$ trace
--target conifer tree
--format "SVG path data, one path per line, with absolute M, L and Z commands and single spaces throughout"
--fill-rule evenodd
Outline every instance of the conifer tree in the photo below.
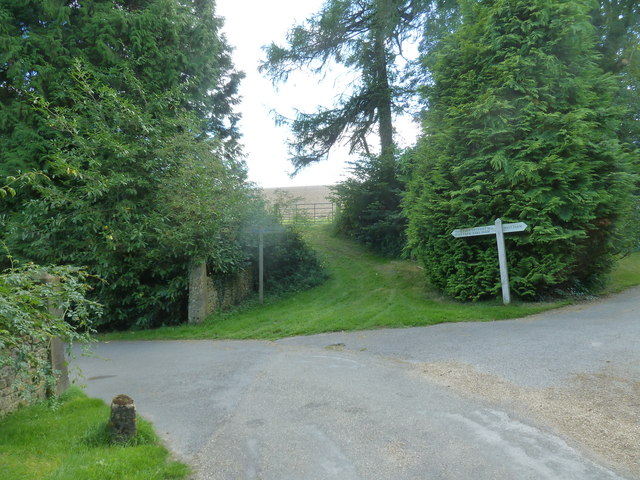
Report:
M 266 50 L 267 58 L 261 67 L 274 81 L 285 81 L 291 71 L 303 67 L 317 73 L 325 72 L 335 63 L 343 65 L 360 75 L 348 92 L 341 92 L 334 108 L 320 108 L 314 113 L 301 112 L 289 123 L 293 134 L 290 144 L 291 160 L 296 171 L 311 163 L 323 160 L 334 146 L 342 142 L 349 143 L 350 153 L 362 155 L 354 164 L 352 178 L 340 184 L 335 191 L 335 198 L 341 205 L 341 214 L 337 219 L 339 231 L 382 253 L 398 256 L 403 246 L 405 222 L 399 206 L 404 181 L 399 176 L 398 154 L 394 138 L 394 115 L 403 109 L 413 94 L 409 64 L 403 57 L 401 69 L 397 60 L 404 55 L 407 42 L 417 40 L 429 16 L 434 14 L 436 7 L 449 6 L 452 2 L 445 0 L 329 0 L 318 13 L 289 32 L 285 48 L 272 43 Z M 379 138 L 379 148 L 369 145 L 372 134 Z
M 180 1 L 176 0 L 44 0 L 22 1 L 0 0 L 0 176 L 34 168 L 47 174 L 4 205 L 0 217 L 0 238 L 17 258 L 47 263 L 83 265 L 103 280 L 95 282 L 94 298 L 104 303 L 110 328 L 145 327 L 184 319 L 187 270 L 190 260 L 206 258 L 214 272 L 225 273 L 243 268 L 245 260 L 238 234 L 251 192 L 245 184 L 246 168 L 238 155 L 236 115 L 233 111 L 240 74 L 235 71 L 211 0 Z
M 91 297 L 105 306 L 102 328 L 141 328 L 179 322 L 186 318 L 188 267 L 196 259 L 206 259 L 211 274 L 232 274 L 244 267 L 247 258 L 240 241 L 240 230 L 251 206 L 252 191 L 247 184 L 244 164 L 239 160 L 225 159 L 222 142 L 201 134 L 201 122 L 182 108 L 180 92 L 172 91 L 159 95 L 140 94 L 150 101 L 165 105 L 165 114 L 161 116 L 121 97 L 118 91 L 100 82 L 97 76 L 78 63 L 73 68 L 68 96 L 72 101 L 69 107 L 55 107 L 41 99 L 35 99 L 57 134 L 51 145 L 47 178 L 38 177 L 32 183 L 33 194 L 28 198 L 19 191 L 15 198 L 21 202 L 4 224 L 5 243 L 15 257 L 47 264 L 83 265 L 97 277 Z
M 526 222 L 529 231 L 506 238 L 512 290 L 522 298 L 535 298 L 545 294 L 588 289 L 598 285 L 611 267 L 618 226 L 630 210 L 628 156 L 617 137 L 623 112 L 613 102 L 617 80 L 600 69 L 595 48 L 596 37 L 589 15 L 589 3 L 579 0 L 492 0 L 466 6 L 461 28 L 445 40 L 428 64 L 434 83 L 422 88 L 430 110 L 425 114 L 424 131 L 415 155 L 413 176 L 405 204 L 409 222 L 408 234 L 410 250 L 421 260 L 432 283 L 453 297 L 466 300 L 496 296 L 500 289 L 495 240 L 488 237 L 452 238 L 452 229 L 491 224 L 498 216 L 505 222 Z
M 12 175 L 18 170 L 45 169 L 49 142 L 56 133 L 47 126 L 47 120 L 31 107 L 29 92 L 43 98 L 54 106 L 68 106 L 71 101 L 67 93 L 72 84 L 69 75 L 74 59 L 79 59 L 100 74 L 102 80 L 133 103 L 143 102 L 146 110 L 154 110 L 161 116 L 165 107 L 140 98 L 140 89 L 152 95 L 180 88 L 185 92 L 183 107 L 193 112 L 203 123 L 204 129 L 225 143 L 228 155 L 237 155 L 239 134 L 236 127 L 238 117 L 232 108 L 237 102 L 237 88 L 242 75 L 234 70 L 229 48 L 220 32 L 221 20 L 215 16 L 213 1 L 141 0 L 134 1 L 90 0 L 75 1 L 59 0 L 30 0 L 26 1 L 0 0 L 0 139 L 0 175 Z
M 320 11 L 301 25 L 296 26 L 288 33 L 288 45 L 284 47 L 272 44 L 266 48 L 267 58 L 260 67 L 275 81 L 285 81 L 291 71 L 303 67 L 317 73 L 325 71 L 334 62 L 344 65 L 358 73 L 360 80 L 351 93 L 345 94 L 335 107 L 320 109 L 315 113 L 300 113 L 291 125 L 295 140 L 291 141 L 292 162 L 296 170 L 325 158 L 331 148 L 341 141 L 347 140 L 352 152 L 372 154 L 367 138 L 375 130 L 380 140 L 380 153 L 392 161 L 394 145 L 393 134 L 393 108 L 402 95 L 395 58 L 402 53 L 402 43 L 415 33 L 426 11 L 427 2 L 423 0 L 329 0 Z

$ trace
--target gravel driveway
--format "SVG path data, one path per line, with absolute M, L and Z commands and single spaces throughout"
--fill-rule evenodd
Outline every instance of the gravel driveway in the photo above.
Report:
M 446 324 L 420 328 L 325 334 L 284 339 L 277 342 L 227 341 L 112 342 L 96 345 L 96 357 L 76 360 L 83 371 L 88 394 L 108 401 L 120 392 L 134 397 L 139 413 L 154 422 L 156 429 L 177 456 L 194 466 L 194 479 L 344 480 L 433 479 L 479 480 L 492 479 L 574 479 L 579 480 L 640 479 L 640 287 L 606 299 L 512 321 Z

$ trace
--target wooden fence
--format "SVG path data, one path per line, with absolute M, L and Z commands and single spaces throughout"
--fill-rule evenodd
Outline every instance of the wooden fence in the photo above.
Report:
M 337 209 L 336 204 L 327 202 L 325 203 L 306 203 L 296 204 L 283 208 L 280 212 L 283 223 L 288 224 L 295 223 L 299 221 L 309 221 L 313 223 L 330 223 L 334 221 Z

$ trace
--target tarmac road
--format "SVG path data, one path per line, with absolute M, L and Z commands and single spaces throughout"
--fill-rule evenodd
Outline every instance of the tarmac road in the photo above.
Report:
M 604 300 L 511 321 L 447 324 L 419 328 L 326 334 L 284 339 L 277 342 L 229 341 L 110 342 L 95 346 L 96 358 L 80 358 L 75 362 L 82 368 L 89 395 L 109 400 L 122 392 L 134 397 L 139 413 L 153 422 L 159 434 L 176 455 L 194 467 L 193 479 L 338 480 L 417 479 L 501 480 L 528 479 L 579 480 L 640 479 L 640 288 L 636 288 Z

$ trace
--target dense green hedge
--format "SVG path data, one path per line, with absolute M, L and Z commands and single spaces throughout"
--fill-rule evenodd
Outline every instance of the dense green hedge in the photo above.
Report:
M 140 328 L 180 322 L 185 320 L 188 289 L 187 268 L 193 258 L 205 258 L 220 273 L 234 272 L 245 266 L 247 260 L 238 236 L 252 204 L 252 188 L 245 182 L 246 174 L 243 162 L 224 158 L 220 141 L 199 135 L 198 120 L 177 106 L 183 92 L 177 91 L 156 95 L 140 90 L 141 94 L 166 105 L 164 115 L 123 99 L 116 90 L 102 82 L 100 73 L 78 62 L 73 67 L 67 96 L 74 101 L 71 107 L 55 107 L 38 97 L 35 101 L 58 133 L 58 138 L 51 146 L 47 176 L 38 176 L 31 184 L 32 196 L 20 190 L 14 199 L 20 202 L 11 214 L 0 218 L 4 222 L 2 234 L 13 255 L 42 263 L 85 266 L 93 276 L 91 298 L 104 305 L 105 313 L 101 320 L 101 328 Z
M 618 83 L 597 66 L 594 31 L 589 19 L 587 2 L 571 0 L 494 0 L 467 7 L 462 27 L 442 44 L 429 61 L 433 83 L 422 88 L 430 109 L 426 115 L 424 135 L 414 154 L 414 173 L 405 204 L 409 222 L 409 248 L 421 260 L 431 281 L 451 296 L 462 300 L 496 296 L 500 288 L 495 237 L 452 238 L 452 229 L 492 224 L 499 216 L 504 222 L 523 221 L 530 225 L 526 233 L 506 235 L 512 290 L 523 299 L 577 289 L 581 291 L 597 286 L 611 266 L 618 238 L 618 226 L 624 224 L 630 210 L 630 176 L 626 172 L 628 157 L 616 136 L 622 114 L 612 100 Z

